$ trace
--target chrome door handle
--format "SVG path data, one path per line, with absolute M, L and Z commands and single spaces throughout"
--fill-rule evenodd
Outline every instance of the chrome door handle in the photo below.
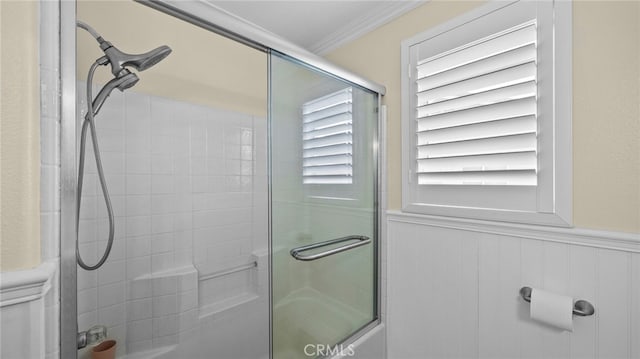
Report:
M 295 259 L 303 261 L 311 261 L 345 251 L 351 249 L 365 245 L 371 242 L 370 237 L 359 235 L 352 235 L 326 241 L 304 246 L 295 248 L 290 250 L 290 253 Z M 310 250 L 334 244 L 353 240 L 357 240 L 358 242 L 353 243 L 342 246 L 318 253 L 309 255 L 303 255 L 300 253 Z

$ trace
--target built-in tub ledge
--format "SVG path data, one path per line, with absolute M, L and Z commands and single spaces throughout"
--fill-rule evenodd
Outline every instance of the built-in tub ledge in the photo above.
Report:
M 144 274 L 136 277 L 134 280 L 147 280 L 161 278 L 172 277 L 176 276 L 187 275 L 191 273 L 197 273 L 197 269 L 192 265 L 187 265 L 183 266 L 170 268 L 164 270 L 151 273 Z
M 7 306 L 40 299 L 46 294 L 51 287 L 52 279 L 58 269 L 57 260 L 45 261 L 37 267 L 30 269 L 14 271 L 9 271 L 0 273 L 0 307 Z

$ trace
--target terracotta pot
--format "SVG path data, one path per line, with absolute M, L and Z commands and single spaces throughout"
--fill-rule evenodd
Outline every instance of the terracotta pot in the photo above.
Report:
M 107 340 L 93 347 L 91 354 L 91 359 L 115 359 L 116 345 L 116 340 Z

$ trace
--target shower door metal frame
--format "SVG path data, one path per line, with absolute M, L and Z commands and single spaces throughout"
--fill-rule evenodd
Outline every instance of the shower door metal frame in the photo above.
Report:
M 385 87 L 346 70 L 292 43 L 205 2 L 185 2 L 166 0 L 133 0 L 152 8 L 264 52 L 268 54 L 269 68 L 271 52 L 275 51 L 290 57 L 312 69 L 341 80 L 349 82 L 378 94 L 378 116 L 374 144 L 375 172 L 377 176 L 374 187 L 374 270 L 375 280 L 374 317 L 372 321 L 353 333 L 339 344 L 351 344 L 374 328 L 381 324 L 381 254 L 380 245 L 383 214 L 380 207 L 383 191 L 380 186 L 384 182 L 382 165 L 381 139 L 384 129 L 381 99 L 386 92 Z M 60 174 L 60 323 L 60 358 L 77 358 L 77 271 L 75 245 L 77 239 L 76 222 L 77 193 L 76 64 L 76 1 L 71 0 L 65 1 L 60 0 L 59 4 L 60 8 L 60 109 L 61 113 L 60 150 L 61 169 Z M 269 351 L 272 358 L 272 300 L 271 285 L 269 285 Z M 269 251 L 272 247 L 271 228 L 271 192 L 269 192 Z M 271 284 L 272 267 L 271 256 L 269 256 L 269 280 Z M 271 157 L 269 145 L 268 165 L 270 170 Z M 271 189 L 271 181 L 269 177 L 269 189 Z
M 77 275 L 76 252 L 77 228 L 76 224 L 77 206 L 77 152 L 76 145 L 77 141 L 76 116 L 76 2 L 60 0 L 59 2 L 60 10 L 60 103 L 61 118 L 60 131 L 60 160 L 61 164 L 60 175 L 60 205 L 61 209 L 60 224 L 60 358 L 77 358 Z

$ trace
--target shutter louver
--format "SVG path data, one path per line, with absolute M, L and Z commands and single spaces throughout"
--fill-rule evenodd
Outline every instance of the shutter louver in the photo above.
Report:
M 417 172 L 419 184 L 468 185 L 506 185 L 537 186 L 537 53 L 536 49 L 537 35 L 535 22 L 529 22 L 419 62 L 417 68 L 416 120 Z
M 302 108 L 303 124 L 303 164 L 303 183 L 308 184 L 351 184 L 353 174 L 352 159 L 352 88 L 342 90 L 305 103 Z

